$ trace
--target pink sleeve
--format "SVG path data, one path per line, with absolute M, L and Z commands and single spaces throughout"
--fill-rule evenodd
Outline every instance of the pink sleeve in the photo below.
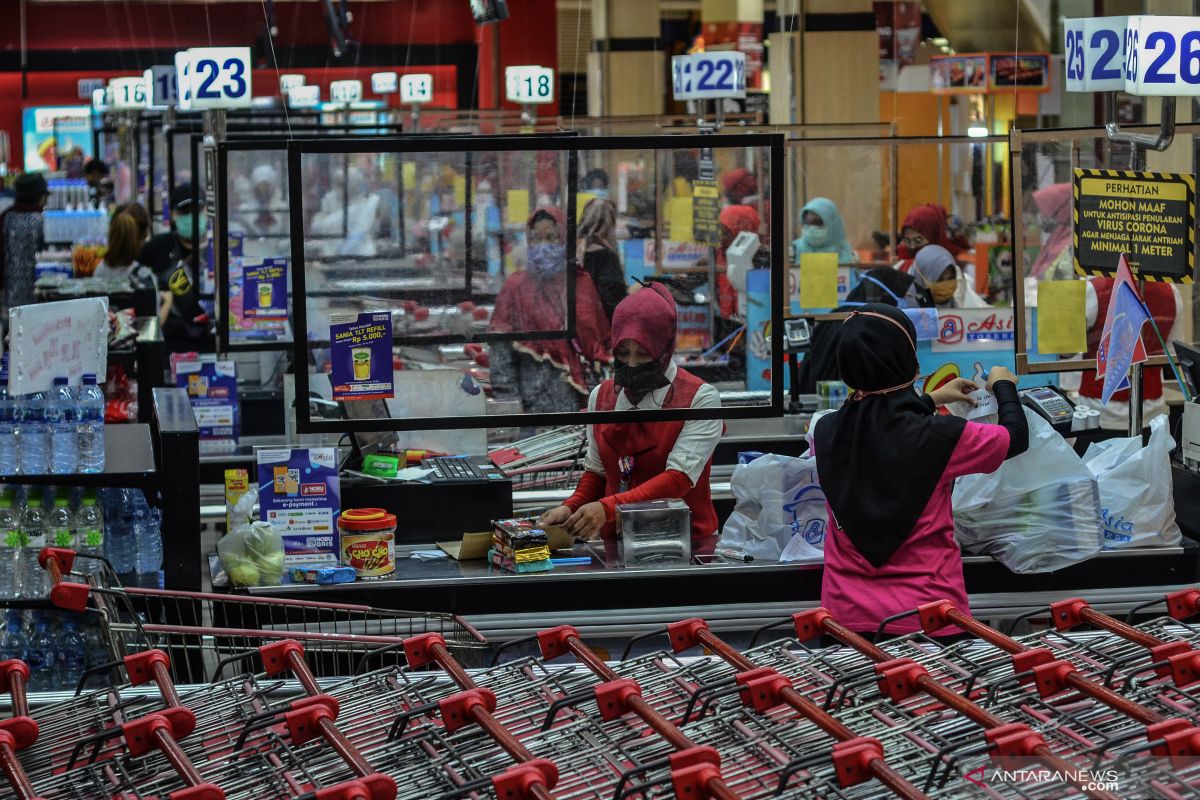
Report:
M 1004 461 L 1008 451 L 1010 440 L 1008 431 L 1000 425 L 984 424 L 968 421 L 945 470 L 944 478 L 956 478 L 964 475 L 994 472 Z

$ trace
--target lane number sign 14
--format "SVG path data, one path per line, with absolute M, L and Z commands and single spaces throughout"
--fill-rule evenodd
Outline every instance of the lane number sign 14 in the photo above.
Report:
M 744 53 L 733 51 L 718 51 L 672 57 L 673 96 L 675 100 L 715 99 L 728 98 L 744 98 L 746 87 L 745 73 L 746 69 Z
M 339 80 L 330 83 L 330 101 L 334 103 L 355 103 L 362 100 L 362 82 L 358 80 Z
M 1065 20 L 1065 57 L 1064 61 L 1067 91 L 1123 91 L 1125 87 L 1124 65 L 1127 16 L 1113 16 L 1097 18 Z
M 145 109 L 146 101 L 146 83 L 144 77 L 122 77 L 109 80 L 109 88 L 111 95 L 111 109 L 116 110 Z
M 431 102 L 433 98 L 433 79 L 431 74 L 408 74 L 401 77 L 399 85 L 400 100 L 401 104 L 422 104 Z
M 529 65 L 527 66 L 512 66 L 507 68 L 505 73 L 506 85 L 506 99 L 510 102 L 521 104 L 546 104 L 553 103 L 555 99 L 554 84 L 554 73 L 552 69 L 539 66 Z
M 179 82 L 180 109 L 214 109 L 247 108 L 251 106 L 252 96 L 251 51 L 249 47 L 204 47 L 190 49 L 176 56 L 176 65 Z

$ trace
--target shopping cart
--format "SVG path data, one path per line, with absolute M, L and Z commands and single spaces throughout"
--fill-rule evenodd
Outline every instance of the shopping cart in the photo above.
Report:
M 582 460 L 587 448 L 586 428 L 582 426 L 571 426 L 536 435 L 512 443 L 489 454 L 493 463 L 503 471 L 513 482 L 515 490 L 570 490 L 575 487 L 582 469 Z

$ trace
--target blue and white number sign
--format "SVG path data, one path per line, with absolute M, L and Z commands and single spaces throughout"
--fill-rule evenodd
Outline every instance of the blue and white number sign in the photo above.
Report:
M 289 108 L 314 108 L 320 106 L 320 86 L 316 85 L 301 85 L 290 88 L 286 93 L 286 99 Z
M 278 80 L 280 94 L 286 97 L 288 92 L 293 88 L 306 85 L 306 77 L 302 74 L 280 74 Z
M 423 104 L 433 101 L 433 78 L 431 74 L 408 74 L 400 77 L 399 90 L 401 104 Z
M 145 77 L 122 77 L 110 79 L 108 88 L 111 96 L 111 109 L 116 110 L 139 110 L 145 107 L 147 99 Z
M 160 108 L 175 107 L 178 103 L 178 81 L 175 65 L 156 65 L 145 71 L 144 76 L 148 89 L 147 108 Z
M 330 101 L 334 103 L 353 103 L 361 101 L 362 97 L 362 82 L 358 80 L 340 80 L 331 82 L 330 87 Z
M 1126 93 L 1148 96 L 1200 96 L 1200 19 L 1194 17 L 1152 16 L 1129 16 L 1124 40 L 1125 44 L 1124 76 Z
M 546 104 L 555 102 L 553 69 L 532 65 L 507 67 L 505 72 L 506 86 L 506 99 L 510 102 L 521 104 Z
M 211 109 L 250 108 L 252 100 L 251 49 L 247 47 L 204 47 L 187 49 L 182 62 L 177 54 L 176 65 L 179 79 L 180 107 L 200 110 Z
M 745 98 L 745 54 L 737 51 L 718 51 L 672 57 L 673 94 L 675 100 Z
M 1065 20 L 1065 65 L 1066 87 L 1067 91 L 1123 91 L 1126 87 L 1124 72 L 1125 54 L 1124 48 L 1128 18 L 1124 16 Z

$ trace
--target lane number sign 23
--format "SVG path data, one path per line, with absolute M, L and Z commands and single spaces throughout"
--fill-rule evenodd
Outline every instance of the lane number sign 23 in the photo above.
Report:
M 552 69 L 539 66 L 513 66 L 506 69 L 506 99 L 510 102 L 521 104 L 546 104 L 554 102 L 554 73 Z
M 733 51 L 719 51 L 672 57 L 673 96 L 675 100 L 745 98 L 745 54 Z
M 179 71 L 180 106 L 195 109 L 243 108 L 250 107 L 252 98 L 251 52 L 249 47 L 205 47 L 189 49 L 183 58 L 177 58 L 177 67 L 182 67 Z

